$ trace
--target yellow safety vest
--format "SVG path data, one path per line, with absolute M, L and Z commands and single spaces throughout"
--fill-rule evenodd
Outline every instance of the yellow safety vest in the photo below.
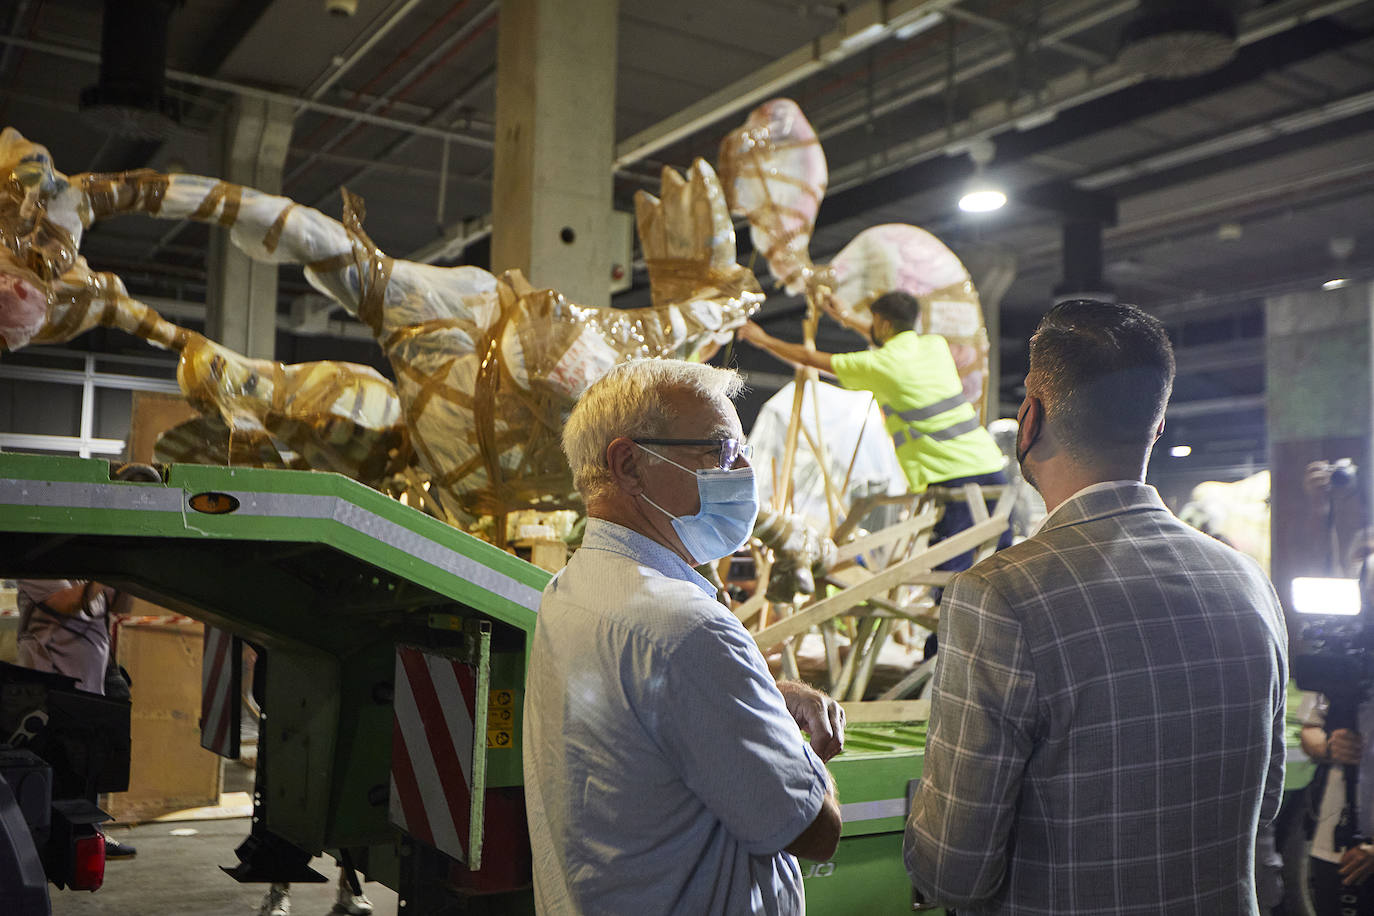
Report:
M 985 428 L 979 423 L 976 411 L 965 399 L 961 381 L 947 343 L 942 336 L 908 331 L 893 336 L 880 349 L 833 355 L 831 365 L 840 383 L 847 388 L 872 391 L 885 416 L 885 424 L 913 493 L 922 491 L 929 485 L 958 478 L 997 472 L 1004 467 L 1005 457 Z

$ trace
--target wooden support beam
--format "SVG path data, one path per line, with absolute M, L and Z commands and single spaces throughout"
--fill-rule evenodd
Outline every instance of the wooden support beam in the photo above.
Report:
M 847 724 L 895 722 L 923 722 L 929 719 L 930 703 L 929 699 L 911 700 L 848 702 L 840 704 L 845 711 Z
M 755 637 L 757 646 L 766 651 L 789 637 L 803 633 L 816 624 L 843 613 L 856 605 L 909 581 L 912 577 L 932 571 L 935 566 L 978 546 L 988 539 L 999 536 L 1008 523 L 1008 517 L 1000 513 L 934 545 L 922 553 L 880 572 L 867 582 L 820 601 L 760 631 Z

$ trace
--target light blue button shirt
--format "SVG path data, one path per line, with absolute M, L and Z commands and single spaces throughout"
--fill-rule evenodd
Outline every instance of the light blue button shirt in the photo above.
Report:
M 545 590 L 533 639 L 524 707 L 524 772 L 537 908 L 541 914 L 804 914 L 802 880 L 796 858 L 782 851 L 817 817 L 828 786 L 824 765 L 806 744 L 751 637 L 739 621 L 715 599 L 714 589 L 676 554 L 627 528 L 589 518 L 582 546 Z

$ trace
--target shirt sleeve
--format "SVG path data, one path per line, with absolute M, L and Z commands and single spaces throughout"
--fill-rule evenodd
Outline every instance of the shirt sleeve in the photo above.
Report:
M 16 582 L 17 591 L 21 592 L 33 603 L 41 603 L 56 594 L 77 585 L 84 585 L 86 580 L 58 580 L 36 579 L 21 579 Z
M 1003 880 L 1010 834 L 1036 727 L 1037 694 L 1033 669 L 1018 621 L 998 591 L 976 574 L 964 573 L 954 579 L 942 602 L 939 659 L 937 663 L 923 776 L 913 799 L 904 841 L 904 861 L 915 886 L 934 901 L 961 908 L 992 896 Z
M 878 350 L 864 350 L 847 353 L 833 354 L 831 358 L 831 369 L 842 386 L 852 390 L 873 390 L 875 386 L 881 384 L 882 380 L 877 368 Z
M 665 707 L 679 711 L 659 723 L 658 733 L 666 754 L 676 762 L 683 781 L 751 855 L 772 855 L 792 843 L 817 817 L 828 789 L 826 769 L 802 736 L 753 641 L 737 621 L 711 619 L 693 631 L 674 651 L 663 688 L 667 693 Z

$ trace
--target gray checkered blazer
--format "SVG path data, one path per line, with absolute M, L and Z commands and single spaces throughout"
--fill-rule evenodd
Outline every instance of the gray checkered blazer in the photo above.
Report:
M 1282 613 L 1270 582 L 1253 561 L 1179 521 L 1146 484 L 1122 482 L 1082 491 L 1055 511 L 1038 534 L 956 577 L 944 596 L 924 777 L 914 798 L 905 838 L 906 866 L 923 895 L 968 913 L 1067 914 L 1257 914 L 1253 869 L 1256 824 L 1272 820 L 1279 803 L 1283 779 L 1286 639 Z

